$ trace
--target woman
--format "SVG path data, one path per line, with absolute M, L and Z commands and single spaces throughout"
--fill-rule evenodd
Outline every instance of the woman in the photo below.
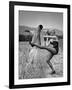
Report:
M 29 64 L 34 63 L 32 62 L 38 58 L 37 56 L 39 52 L 40 49 L 47 50 L 47 54 L 45 56 L 47 60 L 46 60 L 48 65 L 49 65 L 52 70 L 52 73 L 50 74 L 55 74 L 55 71 L 51 62 L 50 61 L 52 57 L 56 54 L 57 54 L 58 50 L 58 42 L 51 42 L 49 46 L 44 46 L 46 47 L 42 46 L 41 45 L 41 37 L 40 39 L 41 30 L 44 28 L 42 27 L 44 26 L 40 25 L 39 24 L 37 32 L 35 32 L 31 43 L 30 43 L 33 48 L 31 50 L 29 54 Z M 43 53 L 44 53 L 44 52 L 43 51 Z
M 30 63 L 33 62 L 33 58 L 35 60 L 37 57 L 38 50 L 39 48 L 35 45 L 41 46 L 41 43 L 40 34 L 43 27 L 42 25 L 39 25 L 37 31 L 35 31 L 33 36 L 32 41 L 30 44 L 31 44 L 32 48 L 29 54 L 29 61 Z M 34 45 L 33 46 L 33 44 L 34 44 Z

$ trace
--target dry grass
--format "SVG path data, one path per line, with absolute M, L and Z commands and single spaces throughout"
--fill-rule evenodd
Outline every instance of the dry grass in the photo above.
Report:
M 51 60 L 56 71 L 56 73 L 57 74 L 53 75 L 50 74 L 51 70 L 46 62 L 46 59 L 44 55 L 48 52 L 47 51 L 43 51 L 43 49 L 40 54 L 42 55 L 39 55 L 40 58 L 32 64 L 31 64 L 27 66 L 28 62 L 29 50 L 30 52 L 31 47 L 28 42 L 19 42 L 19 79 L 26 79 L 37 78 L 41 78 L 56 77 L 62 77 L 63 75 L 63 57 L 62 44 L 61 46 L 62 41 L 60 41 L 59 49 L 59 53 L 52 58 L 52 60 Z

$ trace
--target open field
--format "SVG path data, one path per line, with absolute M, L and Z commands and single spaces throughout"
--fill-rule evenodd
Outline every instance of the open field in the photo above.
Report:
M 59 45 L 59 53 L 53 57 L 51 61 L 56 71 L 56 74 L 52 75 L 49 73 L 51 73 L 51 69 L 50 68 L 46 62 L 46 59 L 44 55 L 46 55 L 47 51 L 45 50 L 41 50 L 39 54 L 39 56 L 40 58 L 32 64 L 27 66 L 29 54 L 29 50 L 30 51 L 32 47 L 30 46 L 28 42 L 19 42 L 19 79 L 25 79 L 38 78 L 42 78 L 57 77 L 62 77 L 63 75 L 63 45 L 62 40 L 60 40 Z

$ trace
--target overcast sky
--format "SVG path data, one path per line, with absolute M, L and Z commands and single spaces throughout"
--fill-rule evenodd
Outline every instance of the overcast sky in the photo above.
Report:
M 40 24 L 42 24 L 44 28 L 55 28 L 61 30 L 63 30 L 63 13 L 49 12 L 45 12 L 31 11 L 19 11 L 19 25 L 23 25 L 32 27 L 36 27 Z

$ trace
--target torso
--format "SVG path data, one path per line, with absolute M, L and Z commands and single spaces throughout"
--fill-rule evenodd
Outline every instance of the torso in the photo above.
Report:
M 34 43 L 38 45 L 41 45 L 40 34 L 36 31 L 34 34 L 32 41 L 32 43 Z

